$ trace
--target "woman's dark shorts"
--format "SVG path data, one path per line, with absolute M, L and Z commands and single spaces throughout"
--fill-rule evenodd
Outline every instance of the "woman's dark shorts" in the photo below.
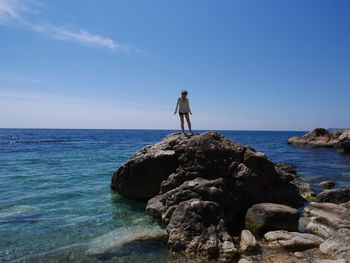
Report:
M 180 112 L 179 113 L 180 116 L 187 115 L 188 115 L 188 112 L 184 113 Z

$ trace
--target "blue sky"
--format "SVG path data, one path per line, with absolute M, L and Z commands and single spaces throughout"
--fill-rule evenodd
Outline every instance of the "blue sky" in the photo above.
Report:
M 123 0 L 62 0 L 58 1 L 20 0 L 0 0 L 0 127 L 57 128 L 140 128 L 167 129 L 178 128 L 178 117 L 173 115 L 176 100 L 181 90 L 188 89 L 193 115 L 193 128 L 201 129 L 307 130 L 317 127 L 350 127 L 349 103 L 350 89 L 350 1 L 344 0 L 243 0 L 239 1 L 229 0 L 153 0 L 149 1 Z

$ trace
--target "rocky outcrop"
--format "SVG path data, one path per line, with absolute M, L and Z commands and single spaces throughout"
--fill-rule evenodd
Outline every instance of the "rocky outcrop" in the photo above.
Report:
M 304 210 L 306 214 L 310 216 L 311 220 L 306 227 L 308 231 L 324 238 L 327 238 L 339 229 L 344 228 L 350 228 L 350 212 L 348 204 L 341 204 L 341 205 L 330 203 L 321 203 L 311 202 Z
M 346 130 L 339 138 L 339 141 L 335 146 L 336 149 L 345 153 L 350 153 L 350 130 Z
M 268 203 L 260 203 L 254 205 L 248 209 L 245 219 L 245 223 L 247 227 L 251 230 L 259 233 L 263 233 L 268 231 L 277 230 L 283 230 L 296 231 L 298 228 L 299 214 L 298 210 L 284 205 Z
M 337 259 L 345 259 L 350 261 L 350 229 L 346 228 L 343 228 L 338 230 L 331 235 L 322 245 L 321 243 L 320 249 L 323 253 L 327 254 Z
M 281 230 L 279 231 L 275 231 L 269 232 L 264 235 L 264 239 L 268 242 L 269 246 L 276 249 L 282 248 L 291 251 L 301 251 L 317 247 L 325 241 L 321 238 L 312 234 L 294 232 L 290 232 Z
M 167 231 L 169 235 L 168 246 L 170 251 L 208 259 L 228 260 L 236 255 L 237 249 L 231 236 L 240 232 L 244 225 L 245 214 L 252 205 L 263 202 L 282 204 L 294 207 L 303 205 L 305 192 L 312 192 L 310 186 L 300 180 L 297 176 L 286 169 L 274 164 L 263 154 L 224 137 L 214 132 L 208 132 L 188 137 L 180 134 L 171 134 L 159 143 L 144 148 L 135 154 L 115 172 L 112 181 L 112 189 L 116 190 L 123 196 L 135 199 L 148 200 L 146 211 L 151 215 L 160 218 L 167 226 Z
M 331 203 L 340 204 L 345 203 L 350 201 L 350 188 L 343 188 L 345 189 L 340 189 L 326 190 L 317 195 L 315 199 L 316 202 Z
M 341 152 L 350 153 L 350 130 L 345 129 L 337 130 L 332 132 L 328 132 L 327 130 L 321 128 L 317 128 L 300 137 L 293 137 L 288 140 L 289 145 L 290 144 L 303 146 L 324 147 L 332 147 L 336 149 Z

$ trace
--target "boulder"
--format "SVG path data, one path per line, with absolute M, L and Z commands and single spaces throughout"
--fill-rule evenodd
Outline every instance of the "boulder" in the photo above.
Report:
M 186 255 L 193 256 L 200 256 L 206 259 L 217 259 L 223 254 L 231 254 L 232 258 L 237 251 L 234 245 L 231 237 L 226 230 L 225 222 L 221 218 L 221 211 L 220 207 L 217 203 L 209 201 L 204 201 L 197 199 L 191 199 L 180 203 L 172 213 L 167 229 L 169 236 L 168 245 L 171 251 L 176 252 L 184 251 Z
M 344 129 L 337 130 L 330 132 L 321 128 L 317 128 L 300 137 L 293 137 L 288 140 L 289 145 L 290 144 L 302 146 L 325 147 L 332 147 L 336 149 L 341 152 L 350 153 L 350 130 Z
M 324 253 L 329 255 L 337 259 L 342 259 L 349 260 L 350 262 L 350 229 L 346 228 L 341 228 L 343 229 L 339 229 L 331 235 L 329 237 L 325 242 L 320 245 L 320 250 Z
M 338 189 L 326 190 L 320 193 L 315 199 L 316 202 L 322 202 L 339 204 L 349 202 L 350 200 L 350 188 L 346 188 L 344 189 Z
M 254 205 L 248 209 L 245 220 L 246 226 L 251 230 L 259 233 L 263 233 L 268 231 L 277 230 L 283 230 L 296 231 L 298 228 L 298 223 L 300 214 L 297 209 L 287 206 L 278 204 L 268 203 L 260 203 Z
M 239 233 L 244 225 L 244 219 L 248 209 L 254 204 L 264 202 L 282 204 L 294 207 L 303 206 L 306 196 L 313 192 L 310 185 L 300 180 L 298 176 L 291 171 L 275 164 L 264 154 L 253 149 L 226 138 L 215 132 L 206 132 L 201 134 L 190 136 L 186 136 L 179 134 L 171 134 L 161 141 L 153 145 L 147 146 L 136 153 L 113 174 L 111 187 L 120 194 L 129 198 L 148 201 L 146 208 L 147 213 L 162 220 L 165 224 L 169 235 L 168 247 L 170 251 L 208 259 L 229 260 L 235 255 L 237 250 L 230 236 Z
M 350 228 L 350 211 L 346 204 L 341 204 L 341 205 L 330 203 L 320 203 L 312 202 L 304 208 L 304 212 L 312 218 L 306 227 L 308 231 L 324 238 L 327 238 L 331 235 L 337 230 L 343 228 Z
M 259 249 L 259 246 L 253 234 L 248 230 L 242 230 L 241 234 L 240 243 L 240 250 L 243 252 L 255 251 L 255 250 Z
M 325 189 L 330 189 L 334 188 L 335 184 L 335 182 L 331 181 L 323 181 L 319 183 L 319 186 Z
M 168 177 L 178 166 L 178 161 L 172 148 L 171 145 L 176 144 L 176 138 L 172 137 L 168 137 L 168 139 L 160 142 L 152 146 L 148 146 L 135 153 L 129 160 L 128 162 L 124 164 L 116 170 L 112 179 L 111 188 L 120 194 L 128 198 L 143 200 L 148 199 L 156 195 L 160 189 L 160 183 Z
M 325 241 L 321 238 L 312 234 L 294 232 L 290 232 L 281 230 L 279 231 L 275 231 L 269 232 L 264 235 L 264 239 L 268 242 L 269 247 L 277 249 L 283 248 L 289 251 L 302 251 L 313 248 L 317 247 Z

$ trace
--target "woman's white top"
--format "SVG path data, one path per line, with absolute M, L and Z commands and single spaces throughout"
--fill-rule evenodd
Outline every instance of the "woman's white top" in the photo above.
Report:
M 179 108 L 179 113 L 187 113 L 191 112 L 191 111 L 188 98 L 182 99 L 182 97 L 179 97 L 177 101 L 175 112 L 176 113 Z

